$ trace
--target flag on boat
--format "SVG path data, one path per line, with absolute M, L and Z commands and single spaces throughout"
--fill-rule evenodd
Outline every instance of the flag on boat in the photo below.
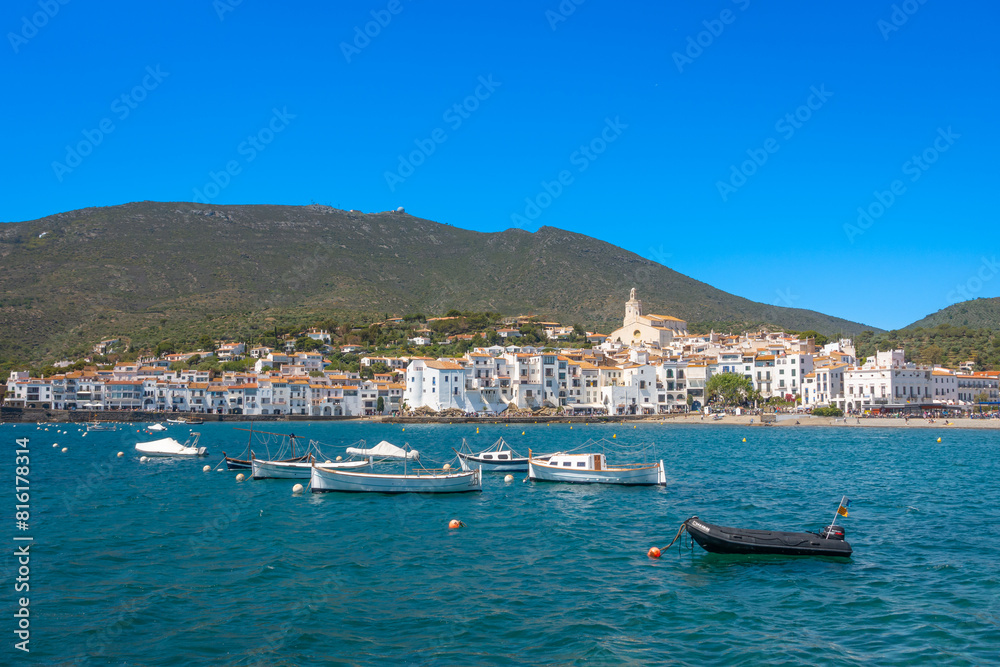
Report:
M 848 508 L 850 504 L 850 500 L 845 498 L 844 498 L 842 502 L 838 508 L 837 513 L 842 516 L 847 517 L 848 515 Z

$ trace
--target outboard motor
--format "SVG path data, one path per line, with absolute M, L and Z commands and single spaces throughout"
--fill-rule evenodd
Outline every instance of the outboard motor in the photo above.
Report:
M 842 542 L 845 538 L 845 532 L 843 527 L 838 525 L 829 525 L 820 532 L 820 536 L 827 539 L 841 540 Z

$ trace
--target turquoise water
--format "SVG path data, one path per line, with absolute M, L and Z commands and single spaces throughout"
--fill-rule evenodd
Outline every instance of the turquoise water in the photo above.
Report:
M 235 481 L 235 472 L 201 472 L 205 461 L 139 461 L 132 451 L 136 431 L 80 435 L 74 426 L 0 425 L 7 479 L 14 478 L 14 436 L 31 437 L 31 530 L 15 530 L 13 488 L 5 501 L 2 539 L 31 534 L 31 654 L 15 651 L 10 614 L 0 663 L 170 665 L 467 664 L 987 664 L 1000 662 L 1000 494 L 997 432 L 906 429 L 754 428 L 715 425 L 555 426 L 428 426 L 300 423 L 267 425 L 273 430 L 305 435 L 342 448 L 361 438 L 412 444 L 426 459 L 447 460 L 464 436 L 478 450 L 502 435 L 520 452 L 575 448 L 588 437 L 616 437 L 608 451 L 610 461 L 643 460 L 653 447 L 667 467 L 667 489 L 526 483 L 487 473 L 483 493 L 437 497 L 291 493 L 292 481 Z M 829 522 L 842 493 L 852 498 L 850 517 L 840 520 L 855 551 L 852 559 L 720 556 L 676 546 L 657 561 L 645 556 L 650 546 L 666 546 L 683 520 L 694 514 L 718 524 L 811 531 Z M 223 450 L 241 452 L 247 435 L 220 423 L 198 426 L 214 465 Z M 14 559 L 7 555 L 3 572 L 6 609 L 15 610 Z M 468 527 L 449 532 L 450 518 L 462 519 Z M 179 426 L 167 433 L 183 440 Z

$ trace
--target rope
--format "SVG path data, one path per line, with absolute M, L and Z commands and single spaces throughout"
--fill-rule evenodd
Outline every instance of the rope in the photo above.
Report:
M 677 533 L 672 541 L 665 547 L 660 552 L 664 552 L 668 550 L 681 536 L 685 531 L 687 527 L 687 523 L 685 522 L 680 525 Z

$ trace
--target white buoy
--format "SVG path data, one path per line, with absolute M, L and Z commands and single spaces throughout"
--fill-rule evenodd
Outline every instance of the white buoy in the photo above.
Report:
M 117 453 L 117 457 L 121 458 L 122 457 L 124 456 L 124 453 L 120 451 Z
M 298 483 L 293 486 L 292 490 L 293 494 L 298 494 L 302 493 L 303 489 L 304 488 L 302 484 Z
M 146 456 L 141 456 L 140 458 L 140 462 L 146 462 L 148 461 L 148 457 Z
M 342 461 L 342 456 L 337 456 L 335 460 L 338 462 Z
M 210 465 L 206 465 L 204 466 L 203 467 L 203 472 L 207 472 L 211 470 L 211 466 Z
M 237 482 L 241 482 L 245 480 L 245 475 L 242 473 L 241 473 L 236 476 L 236 480 Z
M 509 474 L 505 476 L 504 481 L 507 483 L 512 483 L 514 479 L 513 475 Z
M 326 458 L 325 463 L 331 463 L 331 462 L 328 458 L 327 460 Z
M 53 448 L 55 448 L 59 446 L 58 443 L 53 443 Z
M 451 469 L 451 465 L 449 464 L 444 464 L 443 469 L 445 471 L 447 471 Z
M 67 447 L 63 447 L 60 451 L 64 453 L 68 451 L 68 449 Z

